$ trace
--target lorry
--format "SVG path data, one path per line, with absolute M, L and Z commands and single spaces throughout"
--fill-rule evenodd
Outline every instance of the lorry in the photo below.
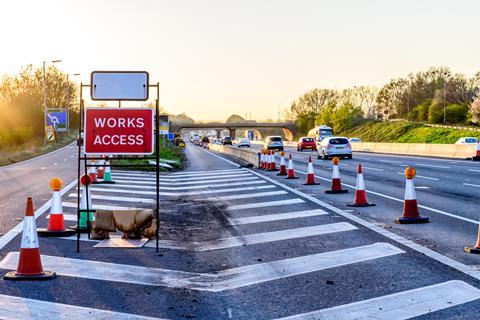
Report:
M 325 137 L 329 137 L 333 136 L 333 130 L 332 128 L 325 125 L 319 125 L 308 131 L 308 132 L 307 136 L 315 139 L 317 144 L 318 145 Z

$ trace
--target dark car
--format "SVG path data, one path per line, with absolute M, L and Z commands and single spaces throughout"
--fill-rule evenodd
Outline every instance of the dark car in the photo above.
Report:
M 221 143 L 222 141 L 222 145 L 232 145 L 232 140 L 230 136 L 225 136 L 227 137 L 222 138 Z
M 305 149 L 312 150 L 316 150 L 317 148 L 315 139 L 310 137 L 303 137 L 299 139 L 297 143 L 297 149 L 298 151 L 302 151 Z

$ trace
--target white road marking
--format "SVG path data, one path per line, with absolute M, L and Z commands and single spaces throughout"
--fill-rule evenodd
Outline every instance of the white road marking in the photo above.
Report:
M 403 164 L 403 162 L 396 161 L 384 160 L 379 160 L 377 161 L 382 162 L 394 164 Z
M 237 205 L 228 206 L 225 210 L 240 210 L 256 208 L 275 206 L 280 206 L 292 204 L 304 203 L 305 202 L 301 199 L 296 198 L 294 199 L 275 201 L 263 202 L 257 203 L 253 203 Z
M 228 178 L 232 178 L 252 176 L 250 173 L 246 172 L 242 173 L 240 173 L 231 175 L 227 175 L 200 177 L 181 178 L 177 179 L 173 179 L 162 177 L 160 177 L 160 182 L 164 182 L 175 183 L 183 181 L 189 181 L 202 180 L 207 181 L 211 179 L 216 179 L 221 178 L 223 179 Z M 156 177 L 134 177 L 120 176 L 116 175 L 114 180 L 131 181 L 156 181 Z
M 230 225 L 238 225 L 254 223 L 269 222 L 283 220 L 299 218 L 311 217 L 316 216 L 325 215 L 329 214 L 327 212 L 321 209 L 317 209 L 315 210 L 311 210 L 291 212 L 275 214 L 264 215 L 258 216 L 254 216 L 239 218 L 228 218 Z
M 382 169 L 375 168 L 364 166 L 362 166 L 363 169 L 365 169 L 377 171 L 385 171 Z
M 415 166 L 427 167 L 436 168 L 450 169 L 450 167 L 446 166 L 442 166 L 434 165 L 426 164 L 414 163 Z
M 224 249 L 242 246 L 294 239 L 316 236 L 333 233 L 349 231 L 357 229 L 355 226 L 345 222 L 338 222 L 340 223 L 335 223 L 298 228 L 269 232 L 246 235 L 236 237 L 232 237 L 201 242 L 190 242 L 185 246 L 175 241 L 163 240 L 159 240 L 159 247 L 164 248 L 179 250 L 206 251 Z M 146 245 L 150 247 L 155 247 L 155 243 L 151 242 Z
M 256 181 L 236 182 L 232 183 L 212 184 L 192 186 L 178 187 L 167 187 L 160 183 L 160 190 L 186 190 L 193 189 L 212 188 L 216 188 L 233 186 L 237 186 L 250 185 L 267 183 L 263 180 L 258 180 Z M 133 188 L 142 189 L 148 189 L 155 190 L 157 186 L 147 186 L 139 185 L 141 186 L 122 184 L 117 184 L 119 183 L 111 185 L 104 184 L 106 185 L 102 185 L 101 184 L 102 188 L 117 187 Z
M 238 194 L 234 195 L 224 196 L 217 196 L 205 198 L 202 200 L 211 201 L 226 201 L 240 199 L 244 199 L 255 198 L 271 196 L 282 195 L 287 194 L 289 193 L 283 190 L 278 191 L 262 192 L 256 193 Z
M 0 295 L 0 318 L 12 320 L 35 320 L 58 319 L 81 320 L 89 319 L 116 320 L 162 320 L 162 319 L 105 310 L 90 308 L 78 306 L 24 298 L 4 295 Z
M 431 187 L 425 186 L 415 186 L 415 189 L 426 189 L 424 190 L 428 189 L 431 189 Z
M 224 189 L 214 190 L 196 191 L 188 192 L 160 192 L 160 196 L 177 196 L 175 197 L 193 195 L 223 193 L 236 192 L 256 190 L 260 190 L 267 189 L 276 188 L 276 186 L 270 185 L 266 185 L 262 186 L 258 186 L 237 188 Z M 144 191 L 140 190 L 120 189 L 98 188 L 93 187 L 89 189 L 92 191 L 99 192 L 106 192 L 128 194 L 156 195 L 156 191 Z M 114 184 L 110 186 L 115 186 Z
M 187 171 L 171 173 L 171 175 L 177 175 L 194 174 L 200 174 L 209 173 L 228 172 L 233 172 L 242 171 L 246 171 L 245 169 L 241 169 L 234 168 L 230 169 L 213 170 L 199 171 Z
M 165 177 L 178 179 L 179 178 L 199 177 L 218 176 L 237 174 L 240 174 L 247 173 L 249 172 L 243 169 L 239 169 L 239 170 L 230 171 L 222 172 L 205 173 L 197 174 L 185 174 L 179 175 L 181 174 L 176 175 L 170 174 L 163 176 Z
M 246 266 L 221 271 L 208 275 L 202 275 L 188 279 L 184 282 L 189 283 L 188 287 L 193 289 L 217 292 L 234 289 L 280 279 L 342 266 L 404 253 L 404 251 L 388 243 L 375 243 L 375 244 L 316 254 Z M 12 266 L 17 266 L 12 263 Z
M 196 184 L 200 184 L 222 182 L 230 182 L 233 180 L 237 181 L 254 180 L 258 180 L 258 178 L 254 177 L 238 177 L 240 178 L 232 179 L 220 179 L 216 180 L 200 181 L 193 181 L 174 183 L 174 185 L 181 185 Z M 133 184 L 148 185 L 156 185 L 156 181 L 133 181 L 129 179 L 118 179 L 114 177 L 113 179 L 120 182 L 125 183 Z M 163 181 L 160 181 L 160 185 L 171 185 L 171 183 L 167 183 Z
M 65 162 L 68 160 L 66 158 L 62 160 Z
M 276 320 L 313 320 L 317 319 L 328 320 L 346 320 L 365 319 L 388 320 L 392 319 L 401 320 L 409 319 L 476 300 L 480 298 L 480 290 L 462 281 L 454 280 L 433 285 L 374 298 L 311 312 L 278 319 Z
M 469 169 L 469 171 L 474 172 L 480 172 L 480 170 L 473 169 Z
M 156 200 L 148 198 L 138 198 L 119 196 L 108 196 L 92 194 L 91 197 L 93 199 L 102 200 L 106 200 L 124 202 L 132 202 L 143 203 L 147 203 L 151 204 L 156 203 Z M 68 196 L 73 198 L 77 198 L 77 193 L 70 193 Z M 95 204 L 93 208 L 96 208 Z
M 439 181 L 439 179 L 438 178 L 434 178 L 420 175 L 416 175 L 415 178 L 427 179 L 428 180 Z M 405 173 L 401 172 L 397 172 L 397 174 L 401 175 L 405 175 Z
M 99 210 L 141 210 L 146 208 L 125 207 L 123 206 L 102 205 L 96 204 L 94 203 L 93 205 L 94 209 Z M 69 202 L 64 202 L 61 204 L 65 207 L 73 208 L 77 208 L 77 203 Z
M 463 183 L 463 185 L 469 186 L 476 187 L 480 188 L 480 185 L 473 184 L 467 183 Z
M 41 167 L 40 170 L 45 170 L 47 168 L 45 167 Z
M 55 166 L 59 164 L 56 162 L 52 164 Z

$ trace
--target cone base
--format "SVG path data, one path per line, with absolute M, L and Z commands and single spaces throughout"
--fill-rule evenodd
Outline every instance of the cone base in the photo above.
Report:
M 412 218 L 403 218 L 403 217 L 395 219 L 394 222 L 398 224 L 411 224 L 428 223 L 429 221 L 429 217 L 424 217 L 418 216 L 420 217 Z
M 284 179 L 299 179 L 299 177 L 287 177 Z
M 15 270 L 10 272 L 6 273 L 3 278 L 4 280 L 23 281 L 27 281 L 46 280 L 50 280 L 55 278 L 56 277 L 56 273 L 55 272 L 45 271 L 41 274 L 35 275 L 27 275 L 29 276 L 22 275 L 18 275 Z
M 72 229 L 68 229 L 51 231 L 45 228 L 37 228 L 37 234 L 42 237 L 68 237 L 73 235 L 77 232 L 76 231 Z
M 101 182 L 97 180 L 98 181 L 93 181 L 90 183 L 95 184 L 99 184 L 103 183 Z
M 287 176 L 287 173 L 277 173 L 277 176 Z
M 348 190 L 326 190 L 325 193 L 328 194 L 343 194 L 348 193 Z
M 464 253 L 465 252 L 473 254 L 480 254 L 480 248 L 472 247 L 465 247 L 464 249 Z
M 321 184 L 316 182 L 314 183 L 308 183 L 304 182 L 306 183 L 302 183 L 302 185 L 319 185 Z
M 353 203 L 349 203 L 351 204 L 347 204 L 347 206 L 352 207 L 367 207 L 376 206 L 376 204 L 371 203 L 359 204 Z
M 115 184 L 115 181 L 101 181 L 100 184 Z

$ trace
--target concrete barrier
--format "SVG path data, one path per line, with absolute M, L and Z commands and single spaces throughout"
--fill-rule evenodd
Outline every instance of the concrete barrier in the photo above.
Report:
M 407 155 L 430 156 L 437 157 L 458 158 L 465 159 L 474 157 L 476 154 L 476 145 L 466 145 L 444 144 L 424 144 L 402 143 L 374 143 L 365 142 L 361 143 L 352 143 L 352 151 L 366 152 L 392 154 Z
M 255 166 L 258 167 L 259 163 L 259 154 L 257 151 L 250 149 L 246 149 L 240 148 L 233 146 L 227 146 L 211 144 L 209 146 L 209 150 L 229 155 L 235 157 Z

